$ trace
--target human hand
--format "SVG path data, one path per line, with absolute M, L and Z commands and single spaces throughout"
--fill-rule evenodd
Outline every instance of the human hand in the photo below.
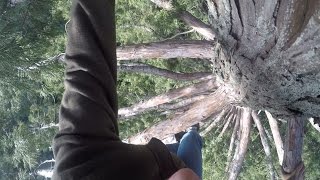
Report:
M 200 179 L 191 169 L 187 168 L 184 168 L 179 170 L 171 176 L 168 180 L 200 180 Z

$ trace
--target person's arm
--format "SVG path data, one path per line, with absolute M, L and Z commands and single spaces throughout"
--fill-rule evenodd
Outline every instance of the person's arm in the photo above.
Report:
M 59 132 L 55 137 L 53 143 L 53 149 L 56 162 L 54 172 L 53 179 L 126 179 L 131 176 L 134 179 L 159 179 L 168 178 L 179 169 L 173 161 L 171 155 L 162 143 L 157 140 L 152 140 L 147 146 L 136 146 L 122 143 L 118 137 L 117 116 L 116 73 L 116 56 L 114 0 L 74 0 L 72 5 L 71 20 L 68 26 L 68 42 L 66 50 L 66 55 L 65 90 L 61 105 L 59 120 Z

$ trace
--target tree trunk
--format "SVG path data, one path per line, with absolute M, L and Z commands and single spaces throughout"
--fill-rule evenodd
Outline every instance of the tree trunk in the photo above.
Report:
M 291 119 L 288 122 L 286 137 L 286 138 L 284 146 L 284 156 L 282 166 L 282 168 L 284 172 L 289 174 L 295 171 L 299 164 L 302 163 L 303 140 L 304 132 L 304 121 L 306 121 L 305 117 L 300 117 L 298 116 Z M 297 174 L 291 178 L 289 179 L 292 180 L 300 180 L 304 179 L 304 175 L 302 172 L 301 174 Z
M 185 41 L 175 41 L 172 40 L 168 41 L 150 43 L 134 45 L 130 45 L 117 48 L 117 60 L 119 61 L 123 60 L 146 59 L 158 58 L 162 59 L 181 58 L 190 58 L 209 59 L 213 57 L 213 43 L 208 41 L 191 40 Z
M 320 81 L 318 80 L 320 76 L 320 7 L 320 0 L 256 0 L 239 0 L 207 0 L 208 4 L 210 22 L 215 32 L 216 37 L 221 45 L 215 54 L 218 56 L 214 59 L 214 70 L 221 80 L 231 86 L 233 90 L 238 92 L 238 100 L 243 106 L 247 106 L 255 109 L 266 109 L 276 117 L 280 117 L 284 119 L 296 114 L 302 114 L 312 117 L 320 117 L 320 87 Z

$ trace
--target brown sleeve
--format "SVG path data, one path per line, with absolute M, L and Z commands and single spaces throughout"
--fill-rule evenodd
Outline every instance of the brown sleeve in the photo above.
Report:
M 126 179 L 134 177 L 134 179 L 160 179 L 167 178 L 177 170 L 168 151 L 164 145 L 158 142 L 158 146 L 137 146 L 122 143 L 118 137 L 117 116 L 116 77 L 116 57 L 114 0 L 73 0 L 71 20 L 68 29 L 68 41 L 66 52 L 65 90 L 61 105 L 60 114 L 59 131 L 53 141 L 53 149 L 56 162 L 54 172 L 53 179 Z

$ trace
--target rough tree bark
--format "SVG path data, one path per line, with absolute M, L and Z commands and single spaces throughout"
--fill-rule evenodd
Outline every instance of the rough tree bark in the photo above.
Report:
M 208 4 L 210 23 L 214 30 L 218 41 L 221 45 L 217 50 L 217 57 L 213 60 L 214 70 L 221 80 L 230 86 L 233 90 L 238 92 L 238 101 L 241 105 L 250 107 L 256 109 L 266 109 L 277 117 L 287 118 L 300 113 L 312 117 L 320 117 L 320 77 L 320 19 L 319 21 L 320 1 L 316 0 L 270 0 L 266 1 L 260 0 L 221 0 L 215 1 L 211 0 L 207 0 Z

